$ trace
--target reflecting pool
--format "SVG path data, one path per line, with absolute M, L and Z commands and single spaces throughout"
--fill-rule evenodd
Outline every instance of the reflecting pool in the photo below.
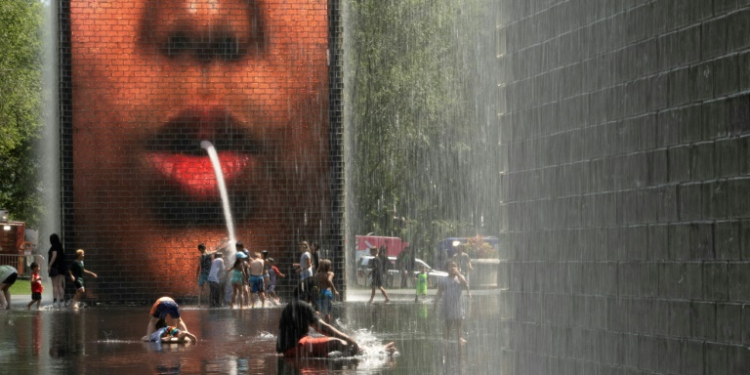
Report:
M 230 310 L 225 308 L 212 310 L 181 305 L 181 312 L 189 330 L 199 337 L 196 345 L 163 345 L 139 342 L 146 329 L 149 307 L 95 307 L 78 310 L 45 310 L 38 312 L 21 309 L 0 313 L 0 373 L 7 374 L 336 374 L 495 374 L 502 371 L 500 351 L 502 337 L 498 296 L 494 293 L 475 292 L 473 298 L 467 300 L 464 334 L 468 341 L 459 352 L 457 342 L 443 340 L 443 322 L 433 307 L 432 300 L 415 304 L 410 296 L 394 296 L 392 304 L 377 303 L 370 305 L 355 298 L 355 302 L 337 303 L 334 312 L 337 327 L 354 336 L 366 350 L 366 355 L 352 359 L 287 360 L 275 354 L 275 342 L 281 306 L 262 309 Z M 378 344 L 395 340 L 399 353 L 391 358 L 377 350 Z

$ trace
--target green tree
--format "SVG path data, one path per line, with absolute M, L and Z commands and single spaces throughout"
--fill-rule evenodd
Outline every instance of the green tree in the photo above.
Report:
M 350 200 L 347 215 L 354 233 L 359 234 L 375 231 L 379 234 L 399 236 L 413 243 L 423 257 L 430 253 L 434 242 L 446 236 L 460 235 L 471 236 L 482 230 L 482 216 L 491 216 L 493 202 L 485 197 L 497 195 L 497 182 L 488 180 L 487 176 L 497 176 L 489 161 L 497 145 L 495 125 L 495 70 L 494 21 L 490 7 L 494 6 L 490 0 L 350 0 L 348 11 L 347 69 L 348 119 L 350 126 L 349 153 L 353 167 L 348 169 Z
M 25 221 L 32 226 L 39 222 L 42 208 L 41 183 L 37 175 L 39 165 L 33 149 L 35 142 L 39 139 L 41 128 L 41 54 L 42 42 L 41 31 L 43 4 L 37 0 L 0 0 L 0 78 L 0 147 L 0 206 L 8 210 L 12 218 Z

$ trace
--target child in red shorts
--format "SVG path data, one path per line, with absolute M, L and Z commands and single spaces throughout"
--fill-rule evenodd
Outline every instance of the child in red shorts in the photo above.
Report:
M 27 306 L 28 311 L 35 302 L 37 305 L 37 310 L 41 309 L 40 308 L 41 302 L 41 295 L 43 291 L 43 287 L 41 282 L 41 278 L 39 272 L 40 268 L 38 264 L 35 262 L 31 264 L 32 275 L 31 276 L 31 284 L 32 300 Z

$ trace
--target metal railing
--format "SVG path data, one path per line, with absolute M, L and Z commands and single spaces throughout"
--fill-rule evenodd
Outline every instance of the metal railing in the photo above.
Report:
M 21 254 L 0 254 L 0 265 L 9 265 L 15 268 L 18 272 L 18 277 L 24 279 L 30 278 L 31 274 L 31 269 L 30 265 L 34 262 L 40 265 L 40 273 L 44 279 L 46 278 L 48 266 L 46 260 L 42 255 L 38 254 L 27 255 Z

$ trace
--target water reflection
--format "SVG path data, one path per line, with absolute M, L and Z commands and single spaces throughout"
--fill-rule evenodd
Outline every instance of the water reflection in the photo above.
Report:
M 13 368 L 19 374 L 164 374 L 405 374 L 433 373 L 437 374 L 496 373 L 501 369 L 500 350 L 502 341 L 498 297 L 490 295 L 470 300 L 464 332 L 469 342 L 461 348 L 456 342 L 443 340 L 443 322 L 430 303 L 414 303 L 413 299 L 387 304 L 346 303 L 337 305 L 335 324 L 346 333 L 354 335 L 367 352 L 364 357 L 339 359 L 285 359 L 275 354 L 275 342 L 280 308 L 241 310 L 184 308 L 182 314 L 190 330 L 198 336 L 199 342 L 193 345 L 145 343 L 138 340 L 145 333 L 149 307 L 90 308 L 78 311 L 44 311 L 38 312 L 16 311 L 0 314 L 0 368 Z M 395 340 L 400 355 L 392 358 L 380 350 L 381 344 Z

